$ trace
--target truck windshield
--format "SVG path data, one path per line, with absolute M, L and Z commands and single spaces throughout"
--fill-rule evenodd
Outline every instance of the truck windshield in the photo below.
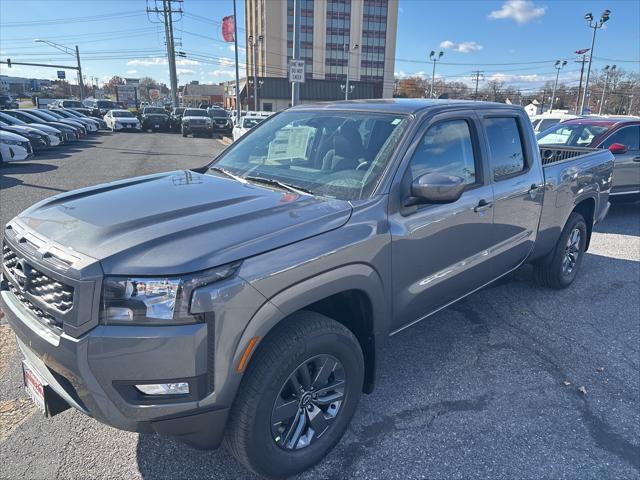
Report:
M 183 116 L 188 117 L 192 116 L 195 117 L 207 117 L 208 115 L 206 110 L 202 109 L 186 109 L 183 114 Z
M 610 127 L 606 125 L 580 124 L 560 124 L 538 134 L 537 139 L 539 145 L 562 145 L 569 146 L 586 147 L 592 142 L 594 138 L 607 130 Z
M 157 107 L 147 107 L 143 109 L 143 114 L 166 114 L 166 112 L 163 108 Z
M 348 200 L 367 198 L 373 191 L 405 129 L 408 120 L 402 115 L 352 112 L 287 111 L 257 125 L 250 134 L 228 148 L 211 166 L 212 172 L 230 173 L 234 176 L 261 181 L 267 180 L 311 192 L 316 195 Z
M 116 110 L 112 111 L 112 117 L 125 118 L 133 118 L 135 117 L 132 112 L 121 110 Z

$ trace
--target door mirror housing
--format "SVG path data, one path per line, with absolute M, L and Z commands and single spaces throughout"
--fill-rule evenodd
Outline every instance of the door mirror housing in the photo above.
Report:
M 623 154 L 627 152 L 627 148 L 624 144 L 618 143 L 612 143 L 608 148 L 609 151 L 614 154 Z
M 458 200 L 464 191 L 466 186 L 463 178 L 456 176 L 437 173 L 426 173 L 413 181 L 411 185 L 411 196 L 405 203 L 406 206 L 421 204 L 441 204 L 452 203 Z

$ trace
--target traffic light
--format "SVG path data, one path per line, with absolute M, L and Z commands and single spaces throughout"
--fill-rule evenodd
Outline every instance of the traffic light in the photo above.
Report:
M 11 63 L 11 59 L 9 58 L 7 58 L 7 64 L 8 68 L 11 68 L 12 67 Z

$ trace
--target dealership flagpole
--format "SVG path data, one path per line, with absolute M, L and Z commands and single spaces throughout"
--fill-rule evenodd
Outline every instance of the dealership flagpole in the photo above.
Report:
M 240 112 L 241 108 L 240 103 L 240 95 L 239 72 L 239 58 L 238 49 L 237 26 L 237 19 L 236 4 L 236 0 L 233 0 L 234 29 L 235 60 L 235 71 L 236 83 L 235 92 L 236 114 L 236 121 L 239 121 L 240 117 Z

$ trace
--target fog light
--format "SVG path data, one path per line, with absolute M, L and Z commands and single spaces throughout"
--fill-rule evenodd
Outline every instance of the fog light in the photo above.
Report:
M 178 383 L 152 384 L 136 385 L 136 388 L 142 393 L 148 395 L 168 395 L 185 394 L 189 394 L 189 384 L 186 382 L 180 382 Z

